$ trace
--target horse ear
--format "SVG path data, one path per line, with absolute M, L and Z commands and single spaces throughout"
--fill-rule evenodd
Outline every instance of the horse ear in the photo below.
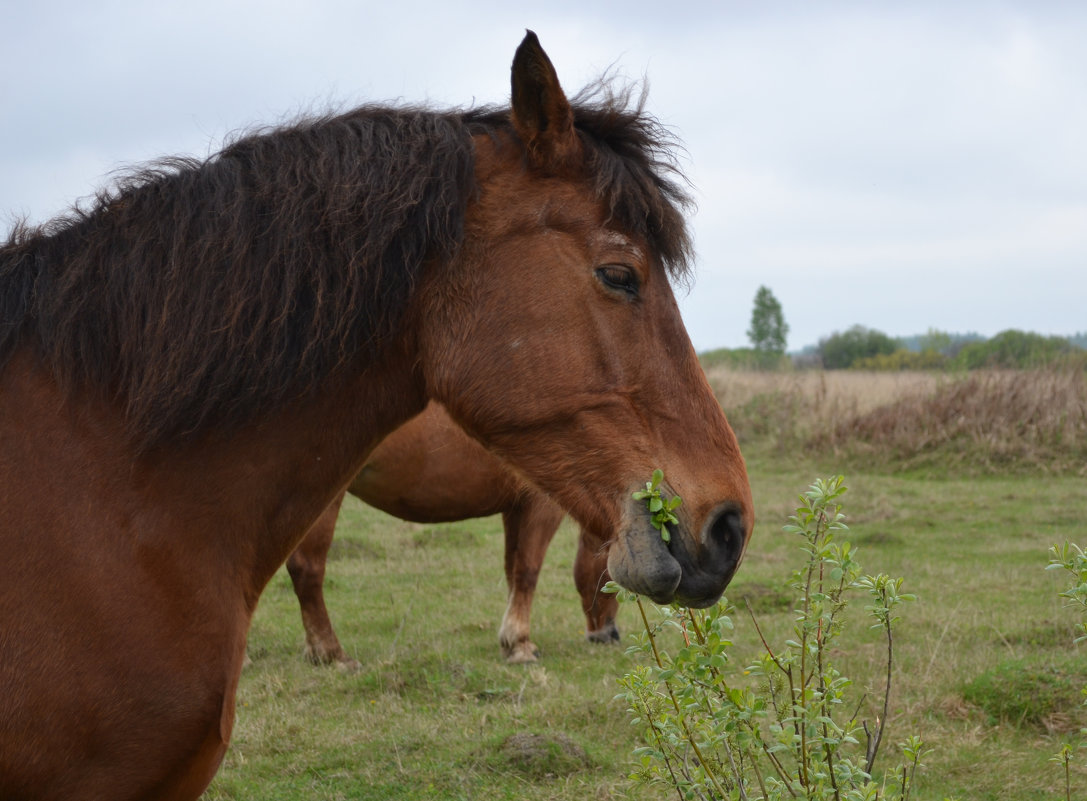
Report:
M 572 109 L 559 83 L 556 71 L 534 32 L 529 30 L 516 51 L 511 70 L 512 98 L 512 121 L 515 129 L 527 148 L 532 163 L 543 168 L 558 169 L 571 164 L 581 153 L 580 143 L 575 129 Z

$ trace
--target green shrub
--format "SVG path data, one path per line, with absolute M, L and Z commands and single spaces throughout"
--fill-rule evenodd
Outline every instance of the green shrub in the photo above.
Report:
M 1061 592 L 1059 596 L 1070 600 L 1072 605 L 1080 607 L 1085 616 L 1084 620 L 1080 622 L 1079 626 L 1085 634 L 1077 638 L 1076 642 L 1087 640 L 1087 553 L 1078 545 L 1066 542 L 1061 546 L 1053 546 L 1050 550 L 1050 562 L 1046 569 L 1063 569 L 1071 574 L 1071 582 L 1065 591 Z
M 855 325 L 844 332 L 836 332 L 818 342 L 818 351 L 825 369 L 840 369 L 852 367 L 860 360 L 894 352 L 899 346 L 895 340 L 882 332 L 859 325 Z
M 899 745 L 900 762 L 877 781 L 872 771 L 887 725 L 893 658 L 893 631 L 898 604 L 914 597 L 900 592 L 902 579 L 862 575 L 854 549 L 834 537 L 847 529 L 839 502 L 846 489 L 841 477 L 813 483 L 785 530 L 800 536 L 804 561 L 789 580 L 797 602 L 792 637 L 773 647 L 758 630 L 765 651 L 741 673 L 731 663 L 732 610 L 724 599 L 709 610 L 654 606 L 623 590 L 619 597 L 636 604 L 645 628 L 630 652 L 648 660 L 619 681 L 634 724 L 641 728 L 646 744 L 635 751 L 639 764 L 631 778 L 639 783 L 671 785 L 681 799 L 754 801 L 792 798 L 859 801 L 908 800 L 916 772 L 928 750 L 919 738 L 911 737 Z M 857 593 L 868 598 L 867 612 L 884 637 L 887 663 L 881 709 L 874 723 L 856 719 L 860 703 L 850 680 L 835 667 L 832 657 L 844 632 L 843 611 Z M 664 632 L 673 631 L 680 637 L 673 654 L 665 644 Z
M 1083 363 L 1083 353 L 1063 337 L 1048 336 L 1011 329 L 1001 332 L 988 340 L 969 344 L 960 351 L 955 361 L 958 366 L 967 369 L 990 368 L 1038 368 L 1079 356 L 1079 363 Z
M 1070 600 L 1072 606 L 1078 606 L 1085 615 L 1079 625 L 1085 635 L 1075 638 L 1077 643 L 1087 640 L 1087 553 L 1077 544 L 1066 542 L 1060 546 L 1053 546 L 1050 550 L 1050 561 L 1046 569 L 1063 569 L 1071 575 L 1070 584 L 1059 596 Z M 1064 742 L 1060 750 L 1050 759 L 1063 767 L 1066 801 L 1071 801 L 1072 795 L 1071 772 L 1071 764 L 1078 749 L 1087 748 L 1087 727 L 1080 730 L 1081 739 L 1078 743 Z M 1087 696 L 1087 686 L 1081 690 L 1082 695 Z M 1084 680 L 1081 675 L 1080 682 Z

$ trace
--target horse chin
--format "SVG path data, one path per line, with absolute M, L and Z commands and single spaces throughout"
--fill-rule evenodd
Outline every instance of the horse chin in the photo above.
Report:
M 731 570 L 724 581 L 719 575 L 707 574 L 703 572 L 685 572 L 676 590 L 673 601 L 683 606 L 694 608 L 708 608 L 719 601 L 731 576 Z
M 708 608 L 717 603 L 723 595 L 723 591 L 719 591 L 715 593 L 688 595 L 678 591 L 673 601 L 682 606 L 699 609 Z

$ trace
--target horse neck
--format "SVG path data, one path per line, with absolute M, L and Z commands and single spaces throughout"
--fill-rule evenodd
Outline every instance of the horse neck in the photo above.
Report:
M 215 487 L 229 487 L 218 504 L 241 535 L 237 542 L 239 564 L 248 565 L 247 593 L 253 600 L 301 540 L 314 521 L 359 470 L 368 455 L 386 435 L 426 405 L 421 385 L 409 371 L 397 376 L 370 370 L 350 380 L 333 381 L 328 389 L 209 449 L 198 460 L 215 466 L 188 491 L 192 499 Z M 183 469 L 184 474 L 194 476 L 193 470 Z
M 13 444 L 12 464 L 29 465 L 32 473 L 16 481 L 27 492 L 59 498 L 72 509 L 58 515 L 59 519 L 75 520 L 80 506 L 96 510 L 85 526 L 100 528 L 86 536 L 103 542 L 129 537 L 142 551 L 159 554 L 158 562 L 174 564 L 169 572 L 192 571 L 190 582 L 211 582 L 232 587 L 251 610 L 265 585 L 334 496 L 343 489 L 369 453 L 385 435 L 425 406 L 422 387 L 413 370 L 395 366 L 413 364 L 401 353 L 351 377 L 334 378 L 294 405 L 232 433 L 212 432 L 142 454 L 131 445 L 118 407 L 88 393 L 64 393 L 30 355 L 23 351 L 0 374 L 0 442 Z

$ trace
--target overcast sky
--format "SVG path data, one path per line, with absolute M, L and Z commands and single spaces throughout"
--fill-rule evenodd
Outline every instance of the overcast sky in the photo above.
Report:
M 64 2 L 8 0 L 0 29 L 0 226 L 5 233 L 16 214 L 43 222 L 108 182 L 110 171 L 161 155 L 213 153 L 231 131 L 315 110 L 379 99 L 461 106 L 508 102 L 509 63 L 526 27 L 536 30 L 570 94 L 611 67 L 650 84 L 649 108 L 686 142 L 683 165 L 696 190 L 697 279 L 680 303 L 696 349 L 744 346 L 755 292 L 766 284 L 783 304 L 793 350 L 857 323 L 900 337 L 933 329 L 991 335 L 1010 327 L 1065 336 L 1087 328 L 1087 2 L 816 2 L 596 3 L 556 0 L 546 3 L 305 0 L 147 2 L 130 0 Z

